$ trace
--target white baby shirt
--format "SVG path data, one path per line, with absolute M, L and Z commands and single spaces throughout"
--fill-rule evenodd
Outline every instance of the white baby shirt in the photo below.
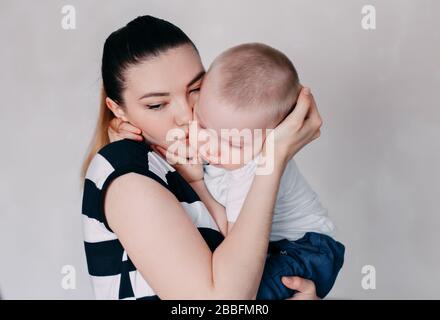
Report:
M 276 200 L 270 237 L 270 241 L 274 241 L 285 239 L 294 241 L 303 237 L 306 232 L 315 232 L 332 236 L 335 226 L 329 218 L 326 210 L 321 204 L 316 193 L 312 189 L 300 172 L 293 157 L 288 163 L 284 172 L 281 178 L 280 185 Z M 234 223 L 238 217 L 253 180 L 257 166 L 256 160 L 252 160 L 241 168 L 233 170 L 228 170 L 210 165 L 204 165 L 204 178 L 208 189 L 213 197 L 226 208 L 227 220 Z

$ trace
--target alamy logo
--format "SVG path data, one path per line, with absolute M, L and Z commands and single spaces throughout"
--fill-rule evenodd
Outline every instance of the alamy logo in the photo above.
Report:
M 75 30 L 76 28 L 76 11 L 74 6 L 72 5 L 66 5 L 62 7 L 61 12 L 63 16 L 61 21 L 61 25 L 64 30 Z
M 64 265 L 61 270 L 61 274 L 65 274 L 64 275 L 61 282 L 61 287 L 65 290 L 72 290 L 76 289 L 76 271 L 73 265 Z
M 376 270 L 374 266 L 370 265 L 367 265 L 363 266 L 361 271 L 364 275 L 362 278 L 361 285 L 364 290 L 372 290 L 376 289 Z
M 230 164 L 242 164 L 252 160 L 257 154 L 261 154 L 256 160 L 257 165 L 256 170 L 256 175 L 267 175 L 273 173 L 275 153 L 273 129 L 244 129 L 240 130 L 236 129 L 221 129 L 219 135 L 217 131 L 210 129 L 201 129 L 198 125 L 198 121 L 190 121 L 188 133 L 179 128 L 175 128 L 168 131 L 166 137 L 166 141 L 170 143 L 166 151 L 166 155 L 167 161 L 171 164 L 196 164 L 203 160 L 213 164 L 223 165 Z M 260 152 L 264 144 L 265 150 L 264 156 Z
M 361 25 L 364 30 L 375 30 L 376 28 L 376 10 L 374 6 L 372 5 L 366 5 L 362 7 L 362 11 L 361 12 L 362 14 Z

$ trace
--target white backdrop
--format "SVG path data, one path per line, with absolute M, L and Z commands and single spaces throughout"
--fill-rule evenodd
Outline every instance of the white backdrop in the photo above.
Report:
M 96 121 L 100 80 L 100 62 L 104 40 L 113 31 L 139 15 L 149 14 L 169 20 L 183 29 L 195 41 L 207 68 L 214 57 L 227 47 L 249 41 L 265 42 L 284 51 L 296 65 L 303 83 L 313 89 L 324 123 L 321 137 L 297 154 L 297 163 L 338 226 L 337 238 L 347 246 L 346 263 L 329 298 L 367 299 L 390 298 L 440 298 L 440 213 L 437 202 L 440 194 L 440 105 L 438 101 L 440 85 L 440 2 L 435 0 L 331 1 L 322 0 L 278 1 L 150 1 L 32 1 L 0 0 L 0 67 L 1 109 L 0 126 L 2 140 L 0 192 L 0 291 L 5 299 L 19 298 L 89 299 L 94 297 L 87 274 L 82 240 L 81 213 L 80 167 Z M 367 4 L 375 5 L 377 15 L 377 30 L 361 29 L 361 8 Z M 68 4 L 76 7 L 76 30 L 63 30 L 61 7 Z M 373 265 L 376 269 L 376 290 L 364 290 L 361 285 L 363 265 Z M 76 271 L 76 290 L 64 290 L 61 285 L 63 265 L 72 265 Z

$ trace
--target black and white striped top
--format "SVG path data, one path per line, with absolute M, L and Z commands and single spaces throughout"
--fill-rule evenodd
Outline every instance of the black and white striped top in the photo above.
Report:
M 93 159 L 87 171 L 84 187 L 82 210 L 85 250 L 89 273 L 91 277 L 94 290 L 97 299 L 160 299 L 148 283 L 136 269 L 117 237 L 108 225 L 104 213 L 104 195 L 111 181 L 120 176 L 132 172 L 141 174 L 158 182 L 174 194 L 198 229 L 212 251 L 216 248 L 223 239 L 215 222 L 198 196 L 187 182 L 182 178 L 180 174 L 146 144 L 125 139 L 110 144 L 101 149 Z

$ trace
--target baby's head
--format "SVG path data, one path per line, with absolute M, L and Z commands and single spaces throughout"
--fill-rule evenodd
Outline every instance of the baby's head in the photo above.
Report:
M 262 129 L 264 135 L 265 129 L 274 128 L 291 111 L 295 104 L 301 88 L 296 70 L 291 61 L 281 52 L 269 46 L 258 43 L 249 43 L 233 47 L 224 52 L 214 60 L 204 78 L 198 103 L 195 108 L 195 116 L 201 127 L 215 130 L 220 137 L 222 129 L 237 129 L 241 131 L 248 128 L 253 134 L 256 129 Z M 232 139 L 233 135 L 228 138 L 229 141 L 220 141 L 234 148 L 243 148 L 247 142 L 242 138 Z M 253 157 L 262 150 L 254 147 Z M 224 166 L 231 169 L 241 166 Z M 249 158 L 244 160 L 242 164 L 248 162 Z

